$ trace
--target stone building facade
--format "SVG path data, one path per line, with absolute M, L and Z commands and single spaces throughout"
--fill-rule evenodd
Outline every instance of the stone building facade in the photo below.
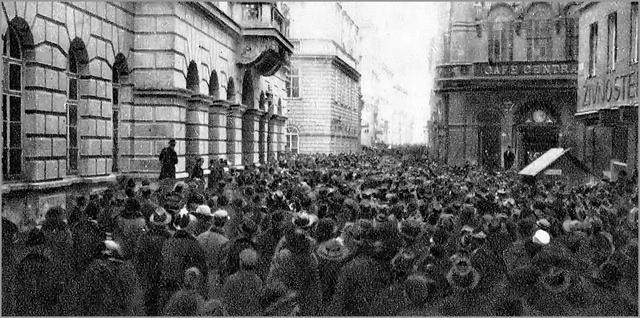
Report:
M 435 93 L 430 105 L 432 110 L 432 130 L 431 143 L 441 162 L 456 165 L 472 163 L 495 169 L 504 167 L 503 154 L 510 145 L 516 153 L 516 168 L 521 168 L 549 149 L 555 147 L 575 148 L 579 145 L 575 118 L 578 69 L 578 23 L 572 9 L 577 5 L 573 2 L 516 2 L 451 2 L 442 4 L 440 22 L 443 26 L 443 34 L 437 43 L 441 48 L 436 66 L 437 75 Z
M 599 174 L 610 172 L 612 161 L 616 161 L 626 165 L 626 169 L 629 174 L 637 167 L 638 153 L 638 58 L 638 2 L 586 2 L 573 9 L 579 17 L 579 61 L 577 103 L 575 115 L 578 121 L 579 156 L 585 164 Z
M 293 152 L 306 153 L 335 153 L 356 152 L 360 151 L 360 123 L 362 104 L 360 90 L 360 74 L 358 70 L 358 28 L 340 4 L 333 2 L 290 2 L 291 26 L 290 38 L 295 47 L 291 62 L 290 91 L 287 100 L 288 109 L 287 148 Z
M 273 3 L 190 2 L 3 2 L 0 30 L 3 37 L 3 156 L 2 213 L 22 226 L 33 224 L 50 206 L 67 204 L 69 193 L 84 194 L 103 189 L 120 175 L 127 176 L 157 178 L 160 168 L 158 155 L 172 137 L 176 139 L 179 162 L 176 167 L 178 179 L 185 178 L 196 157 L 204 158 L 206 167 L 210 159 L 225 158 L 236 166 L 276 159 L 284 147 L 285 72 L 282 66 L 288 63 L 294 46 L 287 40 L 288 24 L 286 6 Z

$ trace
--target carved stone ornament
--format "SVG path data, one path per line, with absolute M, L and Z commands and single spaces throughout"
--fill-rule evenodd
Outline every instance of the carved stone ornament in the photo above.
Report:
M 244 49 L 240 55 L 239 63 L 243 64 L 247 64 L 252 62 L 256 60 L 262 53 L 268 50 L 272 50 L 278 53 L 281 49 L 279 45 L 276 40 L 268 38 L 262 37 L 252 37 L 243 39 L 240 47 Z

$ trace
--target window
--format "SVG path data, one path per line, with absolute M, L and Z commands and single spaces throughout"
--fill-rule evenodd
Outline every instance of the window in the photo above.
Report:
M 530 26 L 527 37 L 527 57 L 529 61 L 546 61 L 552 59 L 552 24 L 550 20 L 529 20 Z
M 67 142 L 68 156 L 67 161 L 68 165 L 67 170 L 67 174 L 73 174 L 77 173 L 78 167 L 79 155 L 78 120 L 78 114 L 77 110 L 78 100 L 78 64 L 74 50 L 69 50 L 69 67 L 67 75 L 69 84 L 68 87 L 67 112 Z
M 589 76 L 593 78 L 596 74 L 597 58 L 597 53 L 598 31 L 598 24 L 596 23 L 590 25 L 589 49 Z
M 617 61 L 618 52 L 617 37 L 617 13 L 614 12 L 608 15 L 607 23 L 608 27 L 607 53 L 607 69 L 611 71 L 615 70 L 615 65 Z
M 288 71 L 287 70 L 286 79 L 286 85 L 287 97 L 294 98 L 299 98 L 300 96 L 300 78 L 299 69 L 297 68 L 293 68 Z
M 489 40 L 489 60 L 492 62 L 509 61 L 513 61 L 513 31 L 511 22 L 494 22 L 490 25 Z
M 631 34 L 630 57 L 630 61 L 633 63 L 637 63 L 639 59 L 638 40 L 639 25 L 638 18 L 638 3 L 632 3 L 631 10 L 631 29 L 630 36 Z
M 572 61 L 576 61 L 578 58 L 578 42 L 579 36 L 578 38 L 579 33 L 577 20 L 569 17 L 566 21 L 566 26 L 565 49 L 565 54 L 566 60 Z
M 297 154 L 299 153 L 299 131 L 296 127 L 292 126 L 287 126 L 286 133 L 286 138 L 285 151 Z
M 4 179 L 11 179 L 19 177 L 22 172 L 22 88 L 23 70 L 21 44 L 16 32 L 12 27 L 8 27 L 6 32 L 3 36 L 3 64 L 4 69 L 3 80 L 2 108 L 3 140 L 2 170 Z
M 112 74 L 112 119 L 113 136 L 112 147 L 112 172 L 118 172 L 119 170 L 118 164 L 119 152 L 119 116 L 120 100 L 119 96 L 120 88 L 119 75 L 118 71 L 114 67 Z

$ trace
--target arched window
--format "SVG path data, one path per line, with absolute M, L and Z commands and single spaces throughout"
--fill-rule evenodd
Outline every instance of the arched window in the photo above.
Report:
M 297 127 L 293 126 L 287 126 L 286 131 L 286 138 L 285 151 L 297 154 L 299 153 L 299 131 Z
M 489 62 L 513 61 L 513 50 L 514 32 L 512 14 L 511 10 L 503 6 L 499 6 L 491 10 L 489 17 L 489 27 L 488 46 Z
M 193 92 L 199 93 L 199 87 L 200 83 L 198 70 L 197 65 L 193 59 L 189 64 L 187 74 L 187 89 Z
M 10 24 L 6 32 L 2 37 L 4 42 L 2 59 L 4 65 L 2 102 L 3 142 L 2 171 L 4 180 L 17 178 L 22 174 L 22 115 L 23 111 L 22 104 L 23 80 L 23 55 L 21 42 L 17 32 Z
M 120 98 L 121 84 L 120 76 L 128 74 L 128 67 L 125 56 L 121 52 L 116 56 L 112 70 L 112 126 L 113 130 L 112 149 L 112 172 L 118 172 L 119 170 L 118 162 L 119 158 L 119 112 L 121 100 Z
M 67 174 L 77 173 L 79 156 L 78 123 L 78 114 L 77 109 L 79 93 L 78 92 L 78 82 L 79 78 L 78 71 L 78 64 L 75 50 L 69 49 L 68 72 L 67 76 L 68 80 L 67 118 L 67 132 L 68 164 Z
M 211 73 L 209 83 L 209 95 L 213 97 L 214 99 L 218 99 L 220 98 L 219 93 L 219 82 L 217 73 L 214 69 Z
M 234 102 L 235 100 L 235 85 L 233 80 L 234 79 L 230 77 L 228 80 L 227 86 L 226 97 L 227 101 Z
M 529 61 L 546 61 L 552 59 L 552 31 L 554 23 L 551 19 L 552 15 L 551 9 L 549 5 L 545 3 L 535 3 L 528 10 L 526 18 L 527 32 L 527 57 Z
M 253 75 L 250 68 L 245 71 L 243 78 L 242 89 L 242 103 L 250 108 L 254 108 L 254 102 L 255 96 L 254 98 L 253 79 Z
M 88 61 L 88 56 L 85 44 L 81 39 L 75 38 L 71 43 L 68 53 L 68 64 L 67 79 L 68 79 L 67 112 L 67 174 L 70 175 L 78 173 L 79 151 L 79 139 L 78 126 L 79 122 L 78 107 L 78 101 L 81 97 L 78 83 L 82 72 Z

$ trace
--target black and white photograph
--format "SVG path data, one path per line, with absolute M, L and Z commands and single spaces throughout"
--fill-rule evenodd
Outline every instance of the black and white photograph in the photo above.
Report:
M 2 44 L 1 210 L 2 214 L 1 316 L 639 316 L 638 209 L 639 22 L 637 1 L 597 2 L 350 1 L 212 2 L 136 1 L 1 2 L 0 25 Z

